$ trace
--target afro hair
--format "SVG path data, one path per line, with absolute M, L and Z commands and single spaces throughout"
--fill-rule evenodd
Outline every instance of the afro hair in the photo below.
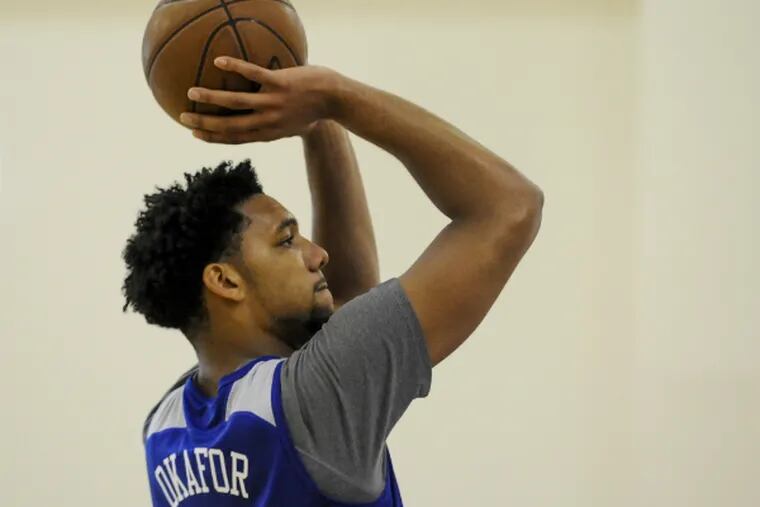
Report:
M 189 338 L 208 323 L 208 316 L 203 300 L 202 272 L 207 264 L 232 259 L 239 255 L 243 232 L 250 220 L 236 208 L 252 196 L 263 193 L 263 189 L 248 159 L 233 167 L 230 162 L 222 162 L 213 170 L 205 167 L 193 175 L 185 172 L 186 188 L 176 183 L 165 189 L 156 186 L 157 192 L 143 197 L 147 208 L 139 212 L 135 225 L 137 230 L 128 240 L 121 256 L 127 265 L 127 275 L 121 290 L 126 299 L 123 312 L 131 305 L 135 311 L 142 314 L 148 323 L 179 330 Z

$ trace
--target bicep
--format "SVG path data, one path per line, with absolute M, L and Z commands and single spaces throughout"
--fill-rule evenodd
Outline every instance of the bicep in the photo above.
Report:
M 534 238 L 538 227 L 535 217 L 527 217 L 510 225 L 503 223 L 452 222 L 444 228 L 418 259 L 399 279 L 414 309 L 424 334 L 431 361 L 434 366 L 444 359 L 463 343 L 481 322 L 492 306 Z

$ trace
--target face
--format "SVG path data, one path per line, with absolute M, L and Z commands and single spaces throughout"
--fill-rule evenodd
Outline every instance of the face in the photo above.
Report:
M 321 270 L 330 258 L 325 250 L 301 235 L 298 222 L 282 205 L 270 196 L 259 194 L 246 201 L 239 209 L 251 220 L 244 233 L 241 248 L 242 260 L 244 264 L 247 289 L 245 303 L 254 317 L 257 325 L 272 333 L 295 349 L 300 348 L 329 318 L 334 310 L 334 302 Z

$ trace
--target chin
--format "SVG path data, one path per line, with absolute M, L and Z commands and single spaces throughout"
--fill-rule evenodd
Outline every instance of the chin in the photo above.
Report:
M 316 305 L 313 312 L 313 317 L 317 318 L 326 319 L 330 317 L 334 312 L 334 306 L 332 302 L 329 305 L 327 304 Z
M 309 335 L 309 339 L 320 330 L 329 319 L 333 312 L 333 308 L 318 307 L 314 307 L 310 318 L 303 324 Z
M 334 311 L 334 303 L 332 295 L 327 289 L 318 293 L 313 303 L 311 314 L 311 318 L 328 318 Z

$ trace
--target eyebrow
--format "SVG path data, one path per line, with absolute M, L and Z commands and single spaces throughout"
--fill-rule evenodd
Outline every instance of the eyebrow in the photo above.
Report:
M 277 234 L 284 229 L 290 226 L 294 225 L 298 228 L 298 222 L 295 218 L 291 217 L 289 217 L 281 222 L 277 227 L 275 231 L 275 234 Z

